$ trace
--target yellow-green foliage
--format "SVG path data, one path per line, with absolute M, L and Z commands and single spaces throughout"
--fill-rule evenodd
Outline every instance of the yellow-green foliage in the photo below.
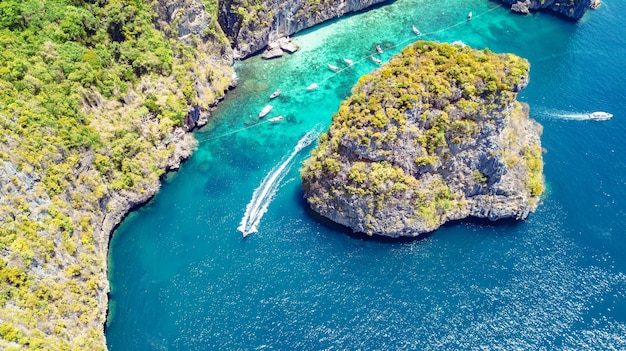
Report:
M 519 122 L 527 118 L 520 104 L 518 102 L 512 111 L 510 119 L 510 124 L 515 127 L 505 129 L 505 137 L 506 147 L 503 151 L 503 156 L 506 163 L 509 168 L 522 166 L 526 173 L 526 188 L 532 196 L 538 197 L 544 191 L 543 166 L 542 151 L 539 143 L 521 144 L 520 150 L 520 136 L 518 131 L 521 127 Z
M 440 223 L 442 216 L 447 212 L 455 207 L 460 207 L 461 203 L 451 191 L 447 185 L 443 182 L 441 178 L 435 178 L 428 186 L 427 190 L 416 194 L 413 204 L 415 207 L 417 216 L 430 225 L 435 225 Z
M 522 158 L 528 170 L 528 177 L 526 182 L 526 186 L 531 195 L 539 196 L 543 191 L 543 161 L 541 155 L 541 148 L 537 145 L 523 147 L 523 151 Z
M 438 148 L 448 145 L 443 133 L 453 131 L 452 143 L 459 143 L 478 132 L 474 119 L 480 113 L 485 114 L 497 107 L 508 105 L 515 99 L 514 86 L 521 83 L 523 78 L 528 75 L 528 62 L 514 55 L 506 54 L 498 55 L 491 53 L 488 49 L 480 51 L 465 47 L 420 41 L 405 49 L 381 69 L 361 78 L 355 88 L 353 95 L 343 102 L 334 117 L 329 136 L 334 151 L 345 134 L 363 146 L 390 144 L 396 140 L 397 134 L 406 125 L 405 112 L 410 109 L 419 108 L 423 113 L 420 120 L 426 123 L 425 132 L 417 138 L 428 154 L 432 155 Z M 432 107 L 442 109 L 439 113 L 430 114 Z M 461 96 L 455 99 L 452 93 L 461 90 Z M 449 119 L 448 113 L 455 113 L 455 119 Z M 419 162 L 424 163 L 433 159 L 422 158 Z
M 430 225 L 436 225 L 449 212 L 462 205 L 461 195 L 452 193 L 442 177 L 434 176 L 424 183 L 420 172 L 426 172 L 445 163 L 454 145 L 472 142 L 480 131 L 479 125 L 514 101 L 519 87 L 523 85 L 528 75 L 529 65 L 527 61 L 514 55 L 506 54 L 497 55 L 488 50 L 477 50 L 464 46 L 419 41 L 410 45 L 379 69 L 360 78 L 351 95 L 340 106 L 327 133 L 320 140 L 320 144 L 305 163 L 301 173 L 305 189 L 319 203 L 324 200 L 326 188 L 333 188 L 332 193 L 358 195 L 372 200 L 371 212 L 383 204 L 394 194 L 401 194 L 408 191 L 417 216 Z M 408 143 L 414 156 L 413 165 L 393 164 L 390 160 L 378 162 L 395 149 L 405 147 Z M 536 165 L 535 152 L 527 151 L 524 158 L 535 176 L 530 177 L 529 188 L 533 194 L 539 191 L 540 166 Z M 476 170 L 473 176 L 477 182 L 486 183 L 488 178 Z M 409 175 L 405 170 L 417 168 L 421 171 Z M 329 162 L 334 166 L 329 173 Z
M 0 168 L 6 160 L 24 175 L 40 180 L 30 190 L 15 176 L 12 183 L 13 191 L 0 197 L 0 328 L 0 350 L 14 341 L 22 349 L 79 350 L 104 350 L 102 325 L 96 324 L 102 313 L 96 306 L 103 293 L 105 238 L 95 238 L 93 218 L 107 209 L 102 207 L 111 191 L 124 189 L 141 194 L 147 185 L 159 178 L 173 147 L 156 150 L 155 146 L 177 125 L 182 125 L 189 103 L 205 107 L 226 89 L 229 82 L 212 67 L 198 67 L 197 61 L 207 55 L 196 48 L 185 45 L 155 29 L 153 24 L 155 16 L 150 1 L 134 0 L 45 0 L 1 0 L 0 5 Z M 199 99 L 193 90 L 195 78 L 198 74 L 215 89 Z M 222 42 L 225 37 L 214 20 L 207 32 Z M 119 102 L 132 88 L 134 100 L 125 111 Z M 211 14 L 217 14 L 217 1 L 207 0 Z M 32 199 L 42 200 L 39 206 Z
M 273 15 L 272 12 L 267 10 L 262 0 L 228 0 L 221 3 L 220 7 L 223 9 L 228 9 L 230 13 L 237 15 L 237 22 L 233 24 L 232 29 L 238 30 L 242 28 L 247 28 L 252 31 L 256 30 L 260 27 L 269 27 L 273 19 Z M 305 6 L 311 8 L 317 4 L 320 0 L 307 0 Z M 205 3 L 210 2 L 218 2 L 214 0 L 205 0 Z

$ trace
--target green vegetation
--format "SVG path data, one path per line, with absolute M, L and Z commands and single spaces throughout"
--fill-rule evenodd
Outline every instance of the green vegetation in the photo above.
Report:
M 398 133 L 408 126 L 404 114 L 409 109 L 422 111 L 420 119 L 427 124 L 424 134 L 417 136 L 420 143 L 430 156 L 439 148 L 447 145 L 448 141 L 443 134 L 452 129 L 456 134 L 449 140 L 457 144 L 477 133 L 475 118 L 477 113 L 486 115 L 495 109 L 509 104 L 515 99 L 514 86 L 520 84 L 528 73 L 529 67 L 528 62 L 514 55 L 496 55 L 487 50 L 479 51 L 464 47 L 420 41 L 408 47 L 374 75 L 364 75 L 355 88 L 355 93 L 344 102 L 334 117 L 331 135 L 338 139 L 345 134 L 357 138 L 362 145 L 368 145 L 372 142 L 386 144 L 393 143 Z M 337 145 L 332 139 L 330 144 Z
M 324 211 L 324 201 L 331 203 L 347 197 L 360 207 L 358 199 L 365 198 L 370 212 L 363 214 L 364 228 L 369 233 L 376 225 L 376 213 L 386 207 L 385 217 L 390 213 L 405 212 L 411 207 L 414 217 L 404 216 L 403 221 L 419 220 L 425 227 L 436 228 L 449 213 L 457 212 L 465 205 L 465 195 L 461 192 L 453 192 L 440 172 L 456 151 L 474 147 L 485 124 L 492 130 L 514 106 L 514 118 L 526 118 L 519 103 L 515 101 L 518 91 L 525 86 L 530 66 L 526 60 L 510 54 L 495 54 L 488 50 L 477 50 L 464 46 L 419 41 L 406 48 L 386 65 L 361 78 L 353 89 L 353 94 L 341 104 L 327 133 L 320 137 L 320 143 L 305 163 L 301 172 L 306 195 L 314 208 Z M 525 186 L 533 197 L 542 192 L 542 173 L 541 153 L 538 143 L 519 152 L 514 128 L 508 128 L 507 139 L 515 150 L 502 156 L 509 167 L 525 168 L 521 174 L 528 175 Z M 466 181 L 485 187 L 490 180 L 488 176 L 480 172 L 474 162 Z M 328 211 L 333 211 L 337 204 L 328 206 Z
M 163 174 L 166 162 L 175 145 L 159 146 L 175 126 L 183 125 L 189 104 L 205 108 L 224 92 L 230 82 L 230 69 L 203 64 L 210 60 L 206 50 L 184 44 L 176 39 L 176 23 L 159 31 L 154 27 L 155 14 L 150 1 L 132 0 L 1 0 L 0 5 L 0 173 L 13 168 L 16 172 L 0 190 L 0 349 L 104 350 L 102 328 L 103 306 L 98 304 L 104 293 L 106 274 L 104 264 L 108 233 L 98 232 L 105 213 L 115 210 L 109 201 L 114 191 L 143 194 Z M 214 20 L 204 34 L 225 43 L 224 34 Z M 207 1 L 212 18 L 216 18 L 217 6 L 216 1 Z M 194 89 L 196 78 L 207 84 L 202 94 Z
M 233 30 L 238 31 L 243 28 L 246 28 L 252 32 L 256 31 L 262 28 L 269 27 L 273 16 L 271 12 L 267 10 L 262 0 L 226 0 L 219 6 L 223 9 L 237 15 L 237 19 L 236 23 L 233 23 L 230 29 Z

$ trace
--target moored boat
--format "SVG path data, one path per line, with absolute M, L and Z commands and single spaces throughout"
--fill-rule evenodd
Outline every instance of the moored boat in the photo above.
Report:
M 308 86 L 307 86 L 306 90 L 314 90 L 318 88 L 318 84 L 317 83 L 313 83 L 311 84 Z
M 282 91 L 279 89 L 275 91 L 275 92 L 271 94 L 269 98 L 272 99 L 276 98 L 277 97 L 281 94 Z
M 380 45 L 376 45 L 376 51 L 380 54 L 384 53 L 383 52 L 383 51 Z
M 261 111 L 259 114 L 259 117 L 262 118 L 268 114 L 272 109 L 273 107 L 270 105 L 266 105 Z
M 610 113 L 601 111 L 597 111 L 589 114 L 589 118 L 592 120 L 598 121 L 602 121 L 607 120 L 613 117 L 614 116 Z
M 471 11 L 470 11 L 467 16 L 467 19 L 468 21 L 472 19 L 473 15 Z
M 339 72 L 340 70 L 340 68 L 334 65 L 330 64 L 328 64 L 329 69 L 330 69 L 335 72 Z
M 415 25 L 412 25 L 412 29 L 416 35 L 421 36 L 421 33 Z
M 383 63 L 380 59 L 377 58 L 372 56 L 373 57 L 371 57 L 374 62 L 380 65 L 384 64 Z
M 348 66 L 352 66 L 354 64 L 352 60 L 344 58 L 343 60 Z
M 275 122 L 282 121 L 284 119 L 283 116 L 276 116 L 278 117 L 269 118 L 268 121 L 271 122 Z

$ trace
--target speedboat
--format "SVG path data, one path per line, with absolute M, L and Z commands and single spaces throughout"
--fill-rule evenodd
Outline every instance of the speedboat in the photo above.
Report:
M 273 93 L 271 94 L 269 98 L 272 99 L 276 98 L 277 97 L 281 94 L 281 90 L 279 89 L 277 90 Z
M 340 68 L 334 65 L 330 64 L 328 64 L 329 69 L 330 69 L 335 72 L 339 72 L 340 70 Z
M 243 231 L 242 232 L 244 239 L 250 232 L 250 228 L 251 230 L 250 224 L 246 224 L 246 225 Z
M 421 36 L 421 32 L 417 29 L 418 28 L 414 26 L 416 25 L 412 25 L 412 30 L 415 31 L 413 32 L 419 36 Z
M 283 120 L 283 116 L 276 116 L 278 117 L 269 118 L 268 121 L 271 122 L 276 122 L 281 121 Z
M 373 56 L 371 57 L 374 62 L 380 65 L 384 64 L 383 63 L 381 60 Z
M 266 105 L 261 111 L 259 114 L 259 118 L 263 118 L 265 116 L 271 111 L 273 107 L 270 105 Z
M 306 87 L 306 90 L 310 90 L 308 91 L 314 90 L 318 88 L 318 84 L 317 83 L 313 83 Z
M 344 58 L 343 60 L 348 66 L 352 66 L 354 64 L 352 60 Z
M 597 111 L 589 114 L 589 118 L 592 120 L 599 121 L 604 121 L 609 119 L 613 117 L 614 116 L 610 113 L 605 112 L 601 111 Z
M 376 51 L 380 54 L 384 53 L 383 52 L 383 51 L 380 45 L 376 45 Z

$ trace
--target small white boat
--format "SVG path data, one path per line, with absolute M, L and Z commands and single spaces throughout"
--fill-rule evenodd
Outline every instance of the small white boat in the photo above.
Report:
M 376 45 L 376 52 L 377 50 L 378 54 L 382 54 L 383 52 L 383 51 L 380 45 Z
M 344 58 L 343 61 L 349 66 L 351 66 L 355 63 L 352 60 Z
M 472 19 L 473 15 L 471 11 L 470 11 L 467 16 L 467 19 L 468 21 Z
M 380 59 L 377 58 L 372 56 L 373 57 L 371 57 L 374 62 L 380 65 L 384 64 L 383 63 Z
M 412 25 L 412 29 L 416 35 L 421 36 L 421 32 L 417 29 L 418 28 L 414 26 L 416 25 Z
M 269 98 L 272 99 L 276 98 L 277 97 L 281 94 L 281 90 L 279 89 L 277 90 L 273 93 L 271 94 Z
M 259 114 L 259 118 L 263 118 L 265 116 L 271 111 L 273 107 L 270 105 L 266 105 L 261 111 Z
M 246 225 L 243 231 L 242 230 L 243 238 L 247 237 L 248 234 L 250 234 L 250 230 L 251 228 L 249 224 L 246 224 Z
M 317 83 L 313 83 L 311 84 L 308 86 L 307 86 L 306 90 L 314 90 L 318 88 L 318 84 Z
M 328 64 L 329 69 L 330 69 L 335 72 L 339 72 L 340 70 L 340 68 L 334 65 L 330 64 Z
M 600 121 L 604 121 L 609 119 L 613 117 L 614 116 L 610 113 L 605 112 L 601 111 L 597 111 L 590 114 L 589 113 L 589 117 L 591 120 Z
M 269 118 L 268 121 L 271 122 L 275 122 L 282 121 L 284 119 L 283 116 L 276 116 L 278 117 Z

